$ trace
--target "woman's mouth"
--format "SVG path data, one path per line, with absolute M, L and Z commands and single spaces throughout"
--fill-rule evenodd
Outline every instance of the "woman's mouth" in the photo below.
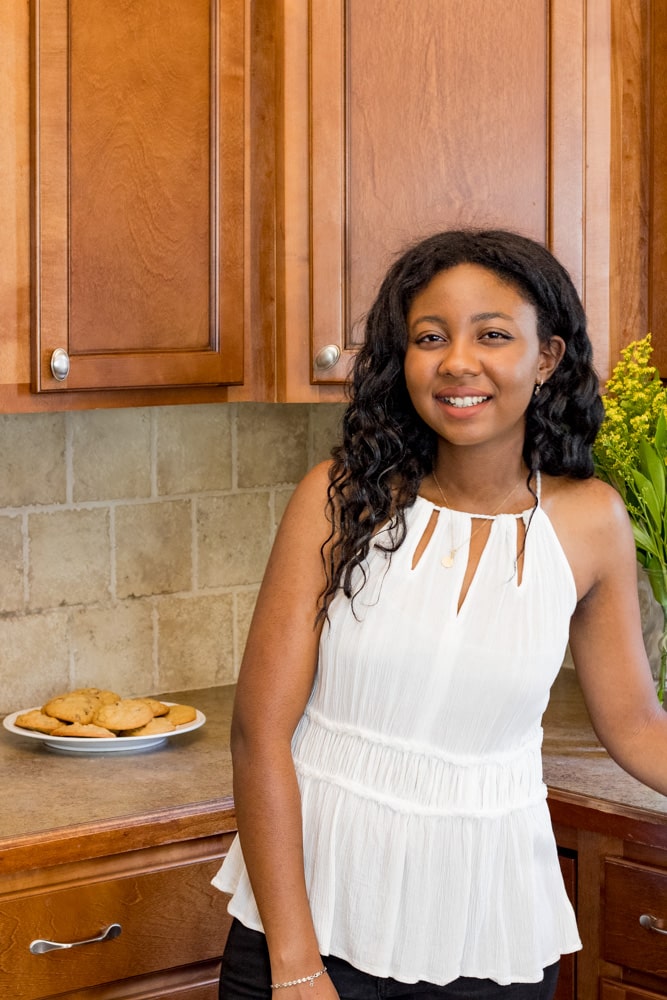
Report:
M 438 396 L 438 400 L 459 409 L 475 406 L 487 401 L 492 397 L 480 395 L 468 396 Z

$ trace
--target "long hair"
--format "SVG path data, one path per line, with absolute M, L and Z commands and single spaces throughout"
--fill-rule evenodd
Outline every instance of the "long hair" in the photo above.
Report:
M 364 343 L 356 356 L 349 387 L 349 402 L 343 418 L 342 443 L 333 449 L 328 501 L 332 529 L 327 561 L 328 584 L 321 597 L 320 617 L 325 617 L 334 594 L 341 588 L 346 596 L 353 598 L 353 573 L 358 566 L 363 576 L 354 593 L 364 585 L 363 563 L 376 530 L 389 521 L 393 529 L 385 546 L 388 552 L 396 551 L 405 538 L 405 510 L 413 504 L 423 477 L 432 470 L 438 437 L 415 412 L 406 387 L 404 365 L 408 337 L 407 316 L 414 298 L 440 272 L 465 263 L 484 267 L 515 288 L 536 309 L 538 338 L 544 344 L 557 335 L 566 343 L 563 359 L 527 408 L 523 457 L 531 472 L 541 470 L 551 475 L 587 478 L 593 475 L 592 445 L 604 415 L 582 303 L 566 270 L 543 245 L 516 233 L 500 230 L 455 230 L 435 234 L 413 245 L 390 267 L 367 317 Z

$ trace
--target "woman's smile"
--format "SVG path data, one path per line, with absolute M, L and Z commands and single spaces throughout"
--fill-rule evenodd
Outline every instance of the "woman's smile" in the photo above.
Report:
M 450 392 L 437 394 L 435 398 L 445 408 L 461 411 L 460 413 L 453 413 L 452 416 L 457 417 L 464 418 L 472 416 L 472 411 L 477 410 L 492 398 L 490 395 L 482 395 L 464 392 L 463 393 L 450 391 Z

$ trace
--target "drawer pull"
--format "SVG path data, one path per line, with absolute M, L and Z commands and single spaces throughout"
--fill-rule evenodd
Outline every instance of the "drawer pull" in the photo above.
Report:
M 122 929 L 121 925 L 117 923 L 113 923 L 102 932 L 99 936 L 79 941 L 66 943 L 56 942 L 40 939 L 30 942 L 29 951 L 33 954 L 43 954 L 55 950 L 69 949 L 83 945 L 102 942 L 116 938 L 120 935 Z
M 640 925 L 646 929 L 660 934 L 667 935 L 667 930 L 659 925 L 663 923 L 663 921 L 651 915 L 646 914 L 642 914 L 639 919 Z

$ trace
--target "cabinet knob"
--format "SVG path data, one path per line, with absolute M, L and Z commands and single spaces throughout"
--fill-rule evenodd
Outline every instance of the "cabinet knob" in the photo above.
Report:
M 335 344 L 329 344 L 322 348 L 315 357 L 314 362 L 315 368 L 320 371 L 324 371 L 334 367 L 341 357 L 341 351 L 339 346 Z
M 667 929 L 663 926 L 659 926 L 665 922 L 649 914 L 642 914 L 639 918 L 639 922 L 642 927 L 646 929 L 660 934 L 667 935 Z
M 66 350 L 62 348 L 57 348 L 52 353 L 50 361 L 50 366 L 51 372 L 54 378 L 59 381 L 63 381 L 69 375 L 70 367 L 70 361 L 69 356 Z
M 55 950 L 69 949 L 83 945 L 102 942 L 114 939 L 118 937 L 123 929 L 119 923 L 113 923 L 106 928 L 100 935 L 87 939 L 68 943 L 58 942 L 40 939 L 32 941 L 29 947 L 29 951 L 34 955 L 43 954 Z

